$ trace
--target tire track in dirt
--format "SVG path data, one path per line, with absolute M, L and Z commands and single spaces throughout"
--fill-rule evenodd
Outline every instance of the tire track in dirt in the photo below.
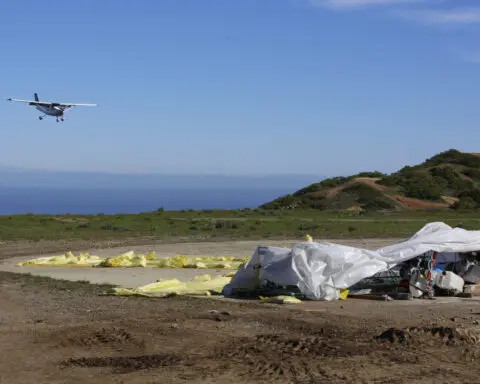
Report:
M 389 341 L 392 343 L 406 344 L 425 343 L 425 338 L 433 343 L 438 343 L 438 342 L 453 346 L 458 345 L 480 345 L 480 328 L 464 328 L 442 327 L 426 327 L 422 328 L 416 327 L 411 327 L 403 329 L 390 328 L 381 334 L 375 337 L 376 340 L 383 341 Z
M 294 383 L 308 383 L 328 379 L 331 383 L 338 379 L 342 382 L 347 382 L 345 376 L 339 377 L 326 371 L 322 367 L 322 360 L 327 359 L 341 359 L 363 354 L 367 352 L 368 343 L 363 345 L 355 342 L 343 344 L 331 339 L 316 336 L 288 337 L 281 335 L 259 335 L 253 338 L 240 338 L 229 344 L 229 346 L 217 349 L 215 359 L 230 361 L 232 365 L 232 369 L 236 369 L 241 376 L 246 379 L 261 379 L 267 382 L 277 382 L 282 379 Z

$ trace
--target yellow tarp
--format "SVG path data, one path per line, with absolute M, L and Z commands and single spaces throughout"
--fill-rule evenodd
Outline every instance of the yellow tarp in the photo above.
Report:
M 339 299 L 344 300 L 346 300 L 348 296 L 349 290 L 347 289 L 340 289 L 339 292 Z
M 166 297 L 178 295 L 203 296 L 210 296 L 213 294 L 221 295 L 224 286 L 228 284 L 233 276 L 234 272 L 221 276 L 217 276 L 213 277 L 207 274 L 197 276 L 191 280 L 186 282 L 182 282 L 177 279 L 162 279 L 150 284 L 144 285 L 133 289 L 123 288 L 113 288 L 104 293 L 107 295 L 122 296 Z M 265 297 L 259 296 L 260 302 L 283 304 L 298 304 L 303 302 L 295 297 L 285 296 Z
M 299 304 L 303 302 L 299 299 L 291 296 L 281 295 L 280 296 L 268 297 L 260 297 L 261 301 L 266 303 L 285 304 Z
M 156 282 L 132 289 L 122 288 L 113 288 L 105 293 L 108 295 L 123 296 L 130 296 L 134 295 L 152 297 L 166 297 L 176 295 L 185 295 L 210 296 L 212 293 L 221 295 L 224 286 L 230 282 L 232 277 L 231 274 L 213 277 L 207 274 L 198 276 L 191 280 L 186 282 L 182 282 L 176 279 L 163 279 Z
M 50 257 L 43 257 L 23 262 L 17 264 L 17 266 L 95 266 L 102 262 L 101 258 L 97 256 L 92 256 L 85 253 L 81 253 L 77 257 L 70 252 L 68 252 L 63 255 Z
M 206 256 L 201 257 L 178 255 L 166 258 L 157 258 L 154 251 L 147 254 L 135 254 L 133 250 L 116 256 L 103 258 L 85 253 L 75 256 L 72 252 L 68 252 L 63 255 L 38 258 L 19 263 L 16 266 L 76 266 L 107 267 L 111 268 L 116 267 L 144 267 L 167 268 L 185 268 L 208 269 L 216 269 L 237 270 L 249 259 L 249 255 L 243 258 L 236 258 L 229 256 L 222 257 Z
M 216 256 L 204 256 L 200 257 L 180 255 L 166 258 L 157 258 L 154 250 L 146 254 L 135 254 L 134 251 L 129 251 L 122 254 L 111 257 L 101 257 L 85 253 L 81 253 L 76 257 L 71 251 L 59 256 L 37 258 L 16 264 L 19 266 L 56 266 L 63 267 L 67 266 L 94 267 L 145 267 L 168 268 L 185 268 L 208 269 L 215 269 L 238 270 L 246 263 L 250 256 L 246 256 L 242 258 L 238 257 L 226 256 L 222 257 Z M 304 241 L 312 242 L 313 240 L 311 236 L 307 234 Z M 283 247 L 289 248 L 288 244 Z

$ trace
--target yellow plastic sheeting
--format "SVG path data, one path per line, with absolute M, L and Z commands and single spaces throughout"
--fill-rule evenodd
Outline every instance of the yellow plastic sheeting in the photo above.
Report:
M 109 257 L 103 260 L 97 267 L 147 267 L 147 259 L 146 255 L 141 254 L 135 255 L 133 251 L 130 251 L 114 257 Z
M 73 266 L 77 266 L 86 267 L 95 266 L 101 263 L 103 259 L 97 256 L 93 256 L 86 253 L 81 253 L 76 257 L 72 252 L 68 252 L 63 255 L 50 257 L 43 257 L 18 263 L 17 266 L 67 266 L 71 267 Z
M 312 243 L 313 241 L 312 235 L 311 237 L 309 234 L 306 234 L 305 239 L 306 242 Z
M 177 255 L 177 256 L 155 260 L 151 265 L 158 268 L 185 268 L 208 269 L 222 269 L 237 270 L 248 260 L 250 256 L 242 258 L 236 258 L 227 256 L 225 257 L 214 257 L 210 256 L 198 257 L 189 257 L 182 255 Z
M 108 295 L 123 296 L 131 296 L 133 295 L 151 297 L 165 297 L 179 295 L 210 296 L 212 293 L 220 295 L 223 289 L 223 287 L 231 281 L 231 276 L 229 275 L 213 277 L 207 274 L 198 276 L 191 280 L 186 282 L 182 282 L 176 279 L 163 279 L 156 282 L 132 289 L 120 288 L 113 288 L 105 293 Z
M 340 289 L 339 292 L 339 299 L 344 300 L 346 300 L 348 296 L 349 290 L 347 289 Z
M 83 266 L 115 268 L 116 267 L 145 267 L 168 268 L 185 268 L 208 269 L 214 269 L 237 270 L 249 259 L 249 256 L 242 258 L 235 258 L 230 256 L 220 257 L 214 257 L 210 256 L 200 257 L 177 255 L 173 257 L 163 258 L 157 258 L 154 251 L 147 254 L 135 254 L 134 251 L 129 251 L 116 256 L 103 258 L 85 253 L 75 256 L 72 252 L 68 252 L 63 255 L 58 256 L 37 258 L 16 264 L 19 266 Z
M 260 300 L 265 303 L 286 304 L 299 304 L 303 302 L 299 299 L 291 296 L 281 295 L 280 296 L 268 297 L 260 297 Z

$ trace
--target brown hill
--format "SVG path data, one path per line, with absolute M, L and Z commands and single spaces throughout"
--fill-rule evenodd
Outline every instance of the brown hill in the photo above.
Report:
M 263 205 L 259 208 L 266 209 L 313 209 L 331 211 L 393 211 L 416 210 L 468 210 L 480 208 L 480 155 L 476 153 L 464 153 L 452 149 L 436 155 L 416 166 L 406 166 L 400 170 L 389 175 L 378 172 L 367 172 L 347 177 L 339 177 L 327 179 L 310 185 L 292 194 L 285 195 Z

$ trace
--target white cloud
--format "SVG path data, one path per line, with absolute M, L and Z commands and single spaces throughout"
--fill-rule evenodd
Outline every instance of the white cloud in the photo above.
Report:
M 465 24 L 480 23 L 480 8 L 470 8 L 468 9 L 435 10 L 409 11 L 404 11 L 398 14 L 405 19 L 418 22 L 425 24 Z

